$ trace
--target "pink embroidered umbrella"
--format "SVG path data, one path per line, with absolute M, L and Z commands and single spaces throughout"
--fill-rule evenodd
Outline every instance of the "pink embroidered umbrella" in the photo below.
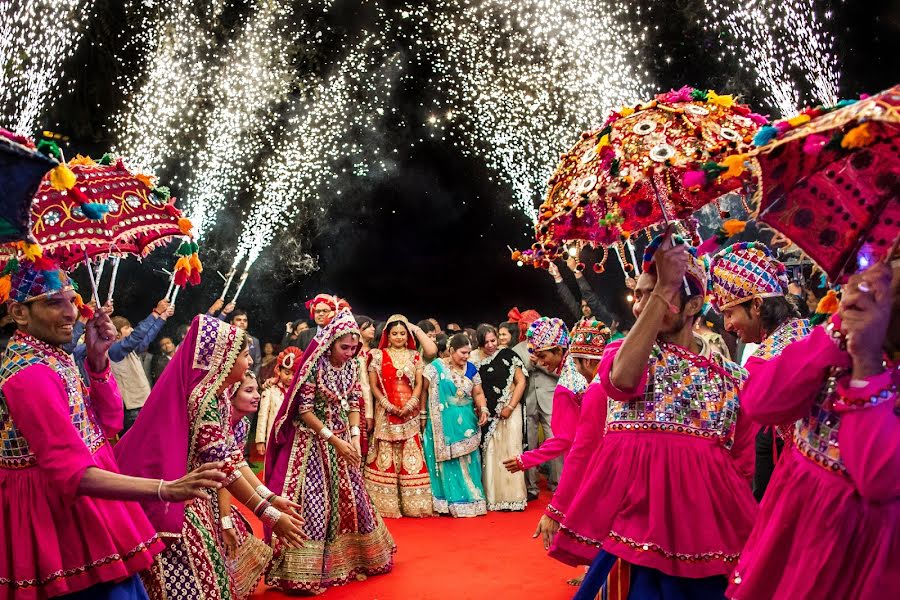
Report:
M 845 101 L 833 107 L 810 108 L 795 117 L 761 129 L 756 140 L 760 148 L 749 154 L 761 165 L 761 192 L 758 219 L 772 227 L 796 245 L 822 269 L 831 281 L 839 282 L 851 273 L 883 258 L 900 232 L 900 84 L 878 94 L 858 101 Z
M 751 138 L 765 119 L 729 96 L 685 87 L 658 96 L 645 104 L 622 108 L 611 115 L 602 128 L 584 133 L 572 149 L 564 155 L 549 183 L 548 196 L 540 208 L 532 254 L 514 256 L 516 260 L 537 261 L 542 265 L 561 256 L 569 242 L 584 242 L 606 247 L 628 238 L 633 234 L 673 220 L 684 219 L 727 193 L 743 189 L 752 179 L 752 173 L 744 167 L 744 153 L 751 149 Z M 603 270 L 602 260 L 594 269 Z M 723 168 L 719 164 L 722 160 L 729 165 Z M 730 177 L 720 177 L 725 171 Z

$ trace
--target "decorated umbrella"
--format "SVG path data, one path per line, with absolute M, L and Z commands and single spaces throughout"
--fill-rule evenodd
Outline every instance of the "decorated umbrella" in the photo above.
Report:
M 840 282 L 847 275 L 884 257 L 900 232 L 900 84 L 876 95 L 856 101 L 844 101 L 835 106 L 809 108 L 792 118 L 761 129 L 755 140 L 759 148 L 750 154 L 759 162 L 762 194 L 757 217 L 797 246 L 818 265 L 831 281 Z
M 0 243 L 4 243 L 26 239 L 30 232 L 30 210 L 33 198 L 44 175 L 58 164 L 56 161 L 38 152 L 33 142 L 28 138 L 14 134 L 4 129 L 0 129 L 0 201 Z
M 633 234 L 673 220 L 684 219 L 727 193 L 747 189 L 753 174 L 744 167 L 744 153 L 750 150 L 752 137 L 766 120 L 730 96 L 684 87 L 658 96 L 645 104 L 624 107 L 613 113 L 601 128 L 584 133 L 574 147 L 564 155 L 549 183 L 549 194 L 541 207 L 536 227 L 537 241 L 531 254 L 514 253 L 514 259 L 544 267 L 564 253 L 568 242 L 585 242 L 605 247 L 624 241 Z M 634 258 L 629 265 L 621 242 L 618 253 L 627 272 L 635 269 Z M 690 225 L 692 240 L 696 246 L 700 241 L 694 225 Z M 603 271 L 606 255 L 595 266 L 596 271 Z
M 177 237 L 188 237 L 191 230 L 191 223 L 182 216 L 166 188 L 154 188 L 150 176 L 132 173 L 120 159 L 115 160 L 107 153 L 98 163 L 88 157 L 78 156 L 66 165 L 67 175 L 55 178 L 45 177 L 40 186 L 32 211 L 34 236 L 42 245 L 46 254 L 68 270 L 95 259 L 101 261 L 97 271 L 89 273 L 92 283 L 99 283 L 103 262 L 107 257 L 114 257 L 109 297 L 114 289 L 119 258 L 131 254 L 142 258 L 155 248 Z M 191 252 L 177 270 L 186 275 L 182 283 L 199 283 L 199 262 L 194 244 Z M 61 151 L 51 143 L 47 150 L 62 159 Z

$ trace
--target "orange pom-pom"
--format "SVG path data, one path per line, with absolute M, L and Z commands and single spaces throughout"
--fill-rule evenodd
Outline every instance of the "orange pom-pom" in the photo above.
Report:
M 152 177 L 145 174 L 140 173 L 135 175 L 135 178 L 146 186 L 151 189 L 155 187 L 152 180 Z
M 188 257 L 183 256 L 176 261 L 174 269 L 176 273 L 183 272 L 186 274 L 190 272 L 192 268 Z
M 178 226 L 181 231 L 184 235 L 190 235 L 193 226 L 190 220 L 186 218 L 182 217 L 178 219 Z
M 202 273 L 203 269 L 202 264 L 197 253 L 195 253 L 190 256 L 189 261 L 190 266 L 193 272 Z
M 6 275 L 0 279 L 0 302 L 5 302 L 9 297 L 11 290 L 11 275 Z
M 729 219 L 722 224 L 722 229 L 728 237 L 731 237 L 741 233 L 745 230 L 746 226 L 746 222 L 738 219 Z
M 839 300 L 837 294 L 834 290 L 829 290 L 823 298 L 817 303 L 816 313 L 821 314 L 833 314 L 839 309 Z
M 870 145 L 874 140 L 874 136 L 869 130 L 869 123 L 864 123 L 847 132 L 841 142 L 841 147 L 848 149 L 852 149 L 859 148 Z

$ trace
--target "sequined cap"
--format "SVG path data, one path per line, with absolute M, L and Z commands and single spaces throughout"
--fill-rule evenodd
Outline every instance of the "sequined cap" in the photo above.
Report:
M 574 358 L 600 359 L 611 335 L 611 331 L 603 322 L 593 319 L 583 319 L 572 329 L 569 350 L 569 355 Z
M 4 271 L 4 279 L 8 277 L 9 292 L 6 301 L 12 303 L 24 303 L 42 299 L 54 294 L 76 289 L 69 277 L 55 262 L 43 257 L 38 257 L 33 260 L 11 258 Z
M 760 242 L 742 242 L 728 247 L 717 254 L 712 260 L 710 271 L 711 303 L 719 311 L 732 307 L 756 297 L 761 298 L 783 296 L 788 292 L 788 280 L 786 270 L 783 264 L 775 258 L 771 250 Z
M 673 242 L 677 244 L 684 244 L 687 248 L 690 258 L 685 275 L 692 295 L 706 296 L 709 271 L 705 256 L 698 256 L 696 248 L 688 244 L 681 236 L 673 235 Z M 658 235 L 648 245 L 645 250 L 642 263 L 642 272 L 655 275 L 655 267 L 654 256 L 662 242 L 664 235 Z
M 568 329 L 563 321 L 557 318 L 541 317 L 534 321 L 529 327 L 527 334 L 527 343 L 528 351 L 532 354 L 536 352 L 556 347 L 567 348 L 569 344 L 569 334 Z

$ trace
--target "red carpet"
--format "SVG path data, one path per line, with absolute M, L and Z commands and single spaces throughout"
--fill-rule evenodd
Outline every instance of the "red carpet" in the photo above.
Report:
M 475 518 L 436 517 L 425 519 L 385 519 L 398 547 L 393 572 L 331 589 L 322 595 L 331 600 L 347 599 L 364 600 L 500 600 L 515 598 L 539 598 L 543 600 L 568 600 L 576 590 L 565 581 L 580 574 L 583 570 L 566 566 L 547 557 L 539 540 L 530 538 L 550 496 L 545 491 L 539 500 L 530 503 L 526 511 L 517 513 L 489 512 L 487 516 Z M 275 599 L 294 598 L 261 585 L 253 599 Z

